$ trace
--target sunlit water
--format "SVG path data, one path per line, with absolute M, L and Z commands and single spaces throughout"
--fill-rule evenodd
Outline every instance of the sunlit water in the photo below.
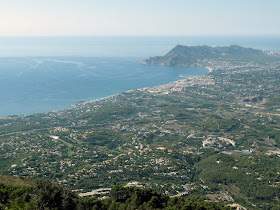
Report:
M 204 68 L 149 66 L 140 65 L 141 58 L 96 58 L 90 57 L 84 58 L 64 57 L 38 58 L 0 58 L 0 116 L 36 113 L 62 109 L 83 100 L 89 100 L 98 99 L 132 89 L 155 86 L 168 83 L 180 79 L 177 75 L 182 75 L 187 77 L 192 76 L 206 74 L 208 70 Z

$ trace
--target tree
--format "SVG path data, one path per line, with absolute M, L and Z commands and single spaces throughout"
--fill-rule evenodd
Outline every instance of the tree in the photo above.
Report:
M 76 205 L 75 200 L 77 197 L 74 193 L 60 185 L 53 182 L 49 180 L 45 179 L 46 180 L 37 180 L 35 188 L 35 195 L 34 195 L 37 208 L 38 209 L 47 210 L 45 209 L 70 210 L 76 209 Z

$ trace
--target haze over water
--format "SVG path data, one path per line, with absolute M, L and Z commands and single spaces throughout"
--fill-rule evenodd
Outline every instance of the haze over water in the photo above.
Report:
M 254 48 L 262 50 L 271 50 L 280 52 L 280 36 L 271 36 L 241 37 L 235 36 L 231 37 L 227 36 L 191 36 L 187 37 L 183 36 L 165 37 L 166 36 L 156 37 L 150 37 L 145 37 L 0 37 L 0 57 L 10 57 L 33 56 L 82 56 L 105 57 L 139 57 L 146 58 L 150 56 L 163 55 L 178 44 L 183 45 L 205 45 L 214 46 L 237 45 Z
M 185 77 L 206 74 L 209 70 L 202 68 L 176 67 L 150 66 L 145 66 L 140 64 L 141 60 L 151 56 L 160 55 L 164 55 L 177 44 L 188 45 L 200 45 L 221 46 L 235 44 L 265 50 L 279 51 L 280 47 L 280 37 L 239 38 L 235 37 L 9 37 L 1 37 L 0 42 L 0 75 L 0 116 L 37 113 L 50 111 L 67 108 L 71 105 L 83 100 L 92 100 L 101 98 L 132 89 L 155 86 L 181 79 L 177 76 L 182 73 Z

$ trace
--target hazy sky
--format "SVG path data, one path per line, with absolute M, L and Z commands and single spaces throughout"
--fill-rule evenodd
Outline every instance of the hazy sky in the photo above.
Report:
M 124 36 L 161 35 L 165 36 L 174 35 L 280 35 L 280 23 L 279 18 L 280 4 L 280 0 L 0 0 L 0 36 L 104 36 Z

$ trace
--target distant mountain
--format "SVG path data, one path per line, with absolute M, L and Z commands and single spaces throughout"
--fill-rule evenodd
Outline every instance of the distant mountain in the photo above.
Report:
M 157 64 L 162 65 L 171 66 L 175 65 L 192 66 L 198 65 L 200 61 L 207 59 L 215 59 L 215 60 L 219 59 L 230 60 L 234 59 L 247 61 L 252 59 L 256 59 L 257 57 L 267 55 L 263 51 L 250 48 L 245 48 L 240 46 L 234 45 L 222 47 L 198 46 L 186 46 L 178 45 L 170 51 L 164 56 L 156 56 L 142 61 L 142 64 L 149 65 Z

